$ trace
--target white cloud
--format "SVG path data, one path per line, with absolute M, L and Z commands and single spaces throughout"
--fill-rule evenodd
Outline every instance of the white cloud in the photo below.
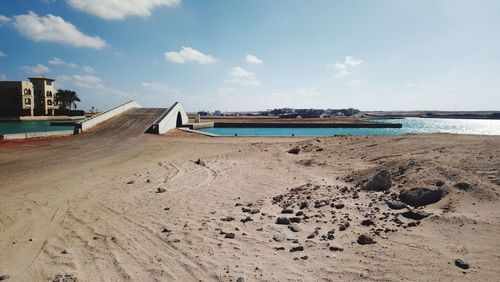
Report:
M 82 66 L 82 69 L 87 73 L 91 74 L 95 72 L 94 68 L 89 66 Z
M 216 94 L 219 96 L 226 96 L 231 95 L 235 93 L 235 90 L 233 88 L 229 87 L 222 87 L 218 89 L 217 88 Z
M 7 76 L 3 74 L 0 74 L 0 80 L 7 80 Z
M 0 26 L 1 26 L 8 23 L 8 21 L 9 23 L 11 19 L 10 18 L 3 15 L 0 15 Z
M 56 57 L 55 57 L 47 62 L 50 64 L 55 65 L 62 65 L 73 68 L 76 68 L 78 65 L 74 63 L 68 63 L 61 59 Z
M 235 67 L 230 70 L 230 74 L 232 78 L 231 80 L 226 81 L 226 82 L 238 84 L 245 86 L 257 86 L 261 84 L 259 80 L 258 80 L 253 72 L 249 71 L 246 70 L 240 67 Z
M 327 69 L 334 71 L 334 74 L 336 78 L 343 78 L 347 76 L 352 75 L 353 71 L 352 70 L 357 67 L 363 62 L 361 59 L 350 56 L 346 56 L 343 63 L 336 62 L 335 64 L 329 64 L 327 65 Z
M 0 59 L 2 57 L 6 57 L 6 54 L 1 51 L 0 52 Z
M 108 0 L 67 0 L 67 3 L 74 8 L 102 18 L 108 20 L 121 20 L 128 16 L 137 16 L 146 17 L 151 15 L 151 12 L 154 8 L 163 6 L 174 7 L 180 4 L 182 0 Z
M 217 62 L 213 56 L 204 54 L 190 47 L 182 47 L 180 51 L 178 52 L 171 51 L 164 54 L 167 61 L 174 63 L 183 64 L 187 62 L 196 62 L 202 64 L 208 64 Z
M 37 66 L 23 66 L 20 68 L 29 74 L 36 75 L 40 75 L 48 73 L 52 72 L 51 71 L 49 68 L 44 65 L 40 64 L 35 65 Z
M 16 28 L 23 36 L 36 42 L 44 41 L 53 42 L 76 47 L 84 47 L 97 49 L 101 49 L 107 46 L 107 44 L 104 40 L 97 36 L 90 36 L 83 33 L 77 29 L 74 25 L 60 17 L 49 14 L 41 17 L 31 11 L 26 15 L 19 15 L 14 17 L 15 21 L 14 25 Z
M 171 93 L 179 93 L 181 92 L 177 89 L 173 88 L 167 84 L 166 83 L 156 82 L 144 82 L 140 84 L 143 88 L 151 92 Z
M 245 56 L 245 60 L 247 63 L 254 64 L 263 64 L 263 61 L 255 56 L 250 54 L 248 54 Z
M 73 75 L 72 78 L 73 82 L 77 85 L 84 88 L 93 89 L 102 89 L 106 88 L 103 83 L 102 79 L 96 76 L 90 75 Z
M 349 56 L 348 55 L 345 59 L 344 64 L 345 64 L 349 66 L 356 66 L 360 65 L 363 61 L 361 59 Z

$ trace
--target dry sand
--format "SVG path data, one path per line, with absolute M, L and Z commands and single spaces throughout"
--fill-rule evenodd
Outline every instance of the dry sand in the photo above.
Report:
M 358 280 L 399 281 L 498 281 L 500 277 L 500 218 L 499 193 L 500 187 L 500 137 L 443 135 L 425 135 L 380 137 L 285 138 L 213 138 L 178 132 L 162 136 L 141 134 L 151 120 L 136 120 L 130 112 L 120 124 L 128 130 L 120 131 L 116 125 L 105 124 L 96 131 L 72 137 L 24 143 L 0 144 L 0 273 L 10 281 L 121 281 L 125 280 L 144 281 L 235 281 L 241 277 L 248 281 L 354 281 Z M 384 201 L 398 196 L 400 189 L 412 187 L 434 187 L 437 180 L 444 181 L 445 196 L 439 202 L 420 208 L 431 215 L 417 222 L 399 215 L 407 210 L 390 210 Z M 389 192 L 362 191 L 363 182 L 381 169 L 391 171 L 393 183 Z M 298 232 L 293 232 L 288 226 L 276 224 L 277 217 L 299 217 Z M 376 244 L 360 245 L 356 241 L 360 234 L 369 234 Z M 471 267 L 465 270 L 453 265 L 456 258 L 467 260 Z M 305 215 L 280 214 L 284 206 Z M 460 182 L 471 184 L 465 191 L 453 186 Z M 287 153 L 292 147 L 300 147 L 299 155 Z M 375 225 L 363 226 L 361 221 L 371 218 Z M 338 228 L 348 220 L 350 226 L 342 232 Z M 344 208 L 334 208 L 331 203 L 344 203 Z M 290 252 L 291 248 L 302 246 L 304 251 Z M 300 210 L 301 202 L 308 202 L 309 206 Z M 199 158 L 204 162 L 200 166 L 194 162 Z M 339 246 L 343 251 L 329 250 Z M 253 221 L 240 222 L 247 217 Z

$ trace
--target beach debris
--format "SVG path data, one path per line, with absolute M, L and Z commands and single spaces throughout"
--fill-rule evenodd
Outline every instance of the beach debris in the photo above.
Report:
M 287 227 L 293 232 L 300 232 L 301 230 L 301 228 L 297 225 L 299 224 L 294 223 L 292 224 L 291 224 Z
M 372 177 L 372 178 L 365 186 L 366 191 L 367 190 L 376 191 L 381 191 L 388 190 L 391 186 L 392 184 L 390 171 L 384 169 L 379 171 Z
M 294 246 L 296 247 L 292 247 L 289 252 L 294 252 L 303 251 L 304 249 L 304 247 L 302 246 Z
M 226 233 L 224 238 L 229 239 L 234 239 L 235 237 L 235 233 Z
M 446 183 L 442 180 L 437 180 L 435 183 L 435 184 L 437 187 L 441 187 Z
M 340 225 L 339 226 L 339 231 L 345 231 L 350 225 L 351 224 L 347 221 L 342 221 Z
M 460 268 L 464 269 L 468 269 L 470 266 L 468 262 L 464 260 L 460 259 L 455 259 L 455 265 Z
M 276 221 L 276 224 L 285 225 L 290 225 L 291 223 L 290 219 L 287 217 L 278 217 Z
M 273 240 L 277 242 L 282 242 L 286 240 L 287 238 L 287 236 L 283 233 L 278 233 L 274 235 L 273 236 Z
M 306 201 L 302 201 L 304 202 L 301 202 L 299 207 L 301 210 L 307 208 L 309 205 L 310 204 Z
M 10 277 L 8 275 L 4 275 L 0 274 L 0 281 L 3 281 L 8 279 Z
M 375 244 L 376 243 L 373 238 L 366 234 L 362 234 L 358 236 L 357 243 L 361 245 L 371 244 Z
M 166 192 L 166 189 L 162 188 L 163 187 L 158 187 L 156 191 L 154 192 L 157 193 L 162 193 Z
M 443 189 L 439 187 L 435 188 L 419 187 L 415 187 L 408 189 L 403 189 L 399 195 L 399 199 L 403 202 L 414 207 L 424 206 L 435 203 L 441 200 L 444 194 Z
M 254 210 L 253 208 L 250 212 L 251 214 L 255 214 L 260 212 L 260 209 L 256 208 Z
M 71 274 L 58 274 L 49 280 L 52 282 L 76 282 L 77 280 L 75 276 Z
M 293 154 L 299 154 L 300 150 L 300 148 L 296 147 L 293 148 L 288 151 L 288 153 Z
M 195 164 L 202 166 L 205 166 L 205 162 L 203 160 L 199 159 L 195 161 Z
M 407 207 L 408 206 L 400 201 L 394 200 L 389 200 L 391 201 L 387 201 L 387 203 L 388 207 L 392 209 L 397 210 L 403 209 Z
M 344 250 L 342 247 L 335 245 L 333 245 L 329 247 L 329 250 L 332 251 L 340 251 L 340 252 Z
M 468 183 L 464 182 L 459 182 L 455 184 L 454 187 L 461 190 L 468 191 L 471 187 L 472 186 Z

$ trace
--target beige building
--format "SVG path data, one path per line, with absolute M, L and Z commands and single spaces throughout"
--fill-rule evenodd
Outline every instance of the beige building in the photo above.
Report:
M 58 106 L 55 100 L 56 95 L 56 91 L 53 79 L 42 77 L 31 77 L 29 82 L 27 81 L 0 81 L 0 116 L 33 116 L 54 115 Z

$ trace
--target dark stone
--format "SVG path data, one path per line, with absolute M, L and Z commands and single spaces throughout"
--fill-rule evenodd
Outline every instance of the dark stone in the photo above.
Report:
M 228 222 L 231 221 L 235 220 L 233 217 L 229 216 L 224 218 L 223 218 L 220 220 Z
M 10 277 L 7 275 L 0 275 L 0 281 L 3 281 L 8 279 Z
M 364 219 L 361 223 L 361 225 L 366 226 L 374 226 L 375 224 L 373 220 L 368 218 L 369 219 Z
M 343 221 L 339 226 L 339 231 L 345 231 L 350 225 L 351 224 L 347 221 Z
M 363 234 L 359 236 L 357 240 L 357 243 L 361 245 L 371 244 L 375 244 L 376 243 L 373 238 L 368 235 L 364 234 Z
M 160 187 L 159 186 L 155 192 L 156 193 L 162 193 L 166 192 L 166 189 Z
M 304 249 L 304 247 L 302 246 L 295 246 L 297 247 L 292 247 L 290 250 L 290 252 L 294 252 L 303 251 Z
M 401 214 L 403 217 L 414 220 L 421 220 L 431 215 L 432 214 L 423 211 L 417 210 L 410 210 Z
M 341 209 L 345 207 L 345 205 L 341 202 L 336 202 L 335 204 L 334 202 L 334 207 L 337 209 Z
M 250 213 L 253 214 L 259 213 L 260 211 L 260 209 L 259 209 L 255 208 L 257 209 L 252 209 Z
M 460 268 L 464 269 L 468 269 L 470 267 L 469 263 L 461 259 L 456 259 L 455 261 L 455 265 Z
M 331 251 L 343 251 L 344 249 L 342 247 L 333 245 L 334 246 L 330 246 L 329 249 Z
M 300 148 L 296 147 L 291 149 L 288 151 L 288 153 L 293 154 L 299 154 L 300 150 Z
M 134 182 L 135 181 L 131 180 L 126 183 L 128 184 L 133 184 Z
M 284 208 L 281 212 L 283 214 L 292 214 L 294 213 L 293 209 L 288 208 Z
M 299 217 L 291 217 L 290 220 L 292 223 L 299 223 L 301 222 L 301 218 Z
M 365 189 L 375 191 L 382 191 L 387 190 L 391 187 L 392 183 L 391 179 L 391 175 L 389 171 L 384 169 L 377 172 L 372 178 L 365 186 Z
M 286 225 L 290 225 L 291 222 L 289 218 L 285 217 L 278 217 L 276 221 L 276 224 Z
M 303 211 L 298 211 L 295 215 L 297 216 L 301 216 L 305 214 L 304 213 Z
M 302 256 L 301 259 L 305 260 L 309 259 L 308 258 L 307 254 L 306 256 Z
M 251 213 L 252 211 L 253 210 L 247 207 L 242 207 L 242 212 L 247 213 Z
M 274 247 L 274 250 L 279 251 L 285 250 L 285 248 L 283 247 Z
M 439 187 L 435 188 L 419 187 L 413 187 L 415 188 L 405 189 L 400 192 L 399 197 L 401 201 L 407 204 L 415 207 L 429 205 L 440 201 L 444 194 L 443 189 Z
M 245 282 L 245 279 L 243 277 L 239 277 L 236 281 L 237 282 Z
M 247 223 L 245 222 L 253 221 L 253 219 L 251 217 L 247 216 L 247 217 L 240 220 L 242 223 Z
M 195 161 L 195 164 L 203 166 L 205 166 L 205 162 L 203 160 L 199 159 Z
M 234 239 L 235 237 L 235 233 L 226 233 L 225 236 L 225 238 L 230 239 Z
M 392 209 L 397 210 L 403 209 L 407 207 L 407 205 L 399 201 L 393 200 L 389 201 L 387 201 L 387 203 L 388 207 Z
M 171 233 L 172 231 L 165 227 L 164 227 L 161 232 L 164 233 Z
M 454 187 L 459 189 L 462 190 L 468 191 L 471 187 L 472 186 L 468 183 L 464 182 L 459 182 L 454 185 Z

